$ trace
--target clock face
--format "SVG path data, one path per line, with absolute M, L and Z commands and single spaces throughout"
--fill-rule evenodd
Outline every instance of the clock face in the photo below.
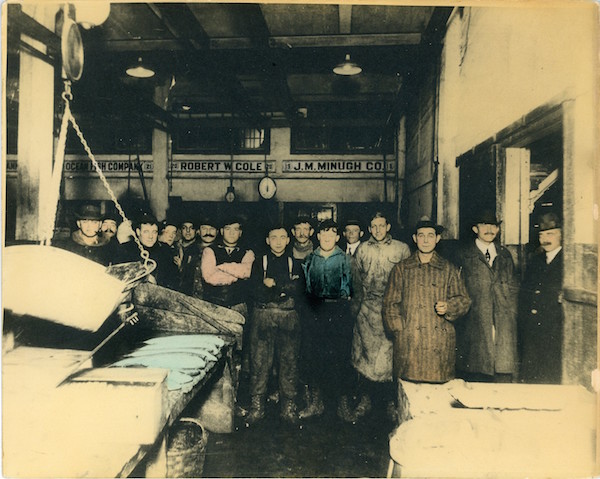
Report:
M 258 186 L 259 193 L 261 197 L 265 199 L 269 199 L 273 198 L 276 192 L 277 188 L 275 181 L 271 178 L 267 176 L 261 179 Z

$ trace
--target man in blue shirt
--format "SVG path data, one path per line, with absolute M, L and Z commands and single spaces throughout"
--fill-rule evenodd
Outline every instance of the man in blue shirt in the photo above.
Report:
M 350 353 L 353 326 L 349 309 L 349 300 L 351 296 L 351 269 L 349 257 L 336 245 L 340 238 L 337 224 L 331 220 L 325 220 L 317 227 L 317 238 L 320 246 L 307 257 L 303 264 L 306 282 L 306 290 L 313 313 L 307 324 L 312 347 L 311 353 L 307 359 L 311 364 L 308 369 L 313 372 L 309 382 L 312 393 L 311 403 L 299 415 L 301 419 L 321 415 L 325 410 L 324 399 L 335 409 L 338 401 L 344 394 L 351 376 Z

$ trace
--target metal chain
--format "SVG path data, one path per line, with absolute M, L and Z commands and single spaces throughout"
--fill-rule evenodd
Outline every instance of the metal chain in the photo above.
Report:
M 123 209 L 117 199 L 88 144 L 83 135 L 76 121 L 71 112 L 69 102 L 72 97 L 70 94 L 63 94 L 63 98 L 65 101 L 65 116 L 67 116 L 73 127 L 82 145 L 93 165 L 116 208 L 124 222 L 129 222 Z M 149 258 L 149 253 L 143 246 L 135 234 L 134 233 L 133 238 L 140 252 L 140 255 L 144 262 L 144 267 L 148 270 L 153 270 L 156 266 L 156 262 Z
M 60 185 L 64 161 L 67 134 L 70 111 L 67 115 L 69 107 L 67 103 L 65 109 L 65 113 L 62 118 L 57 145 L 55 161 L 50 181 L 50 190 L 52 197 L 47 201 L 40 204 L 40 212 L 41 220 L 40 224 L 41 236 L 41 245 L 51 245 L 58 211 L 58 205 L 60 193 Z M 69 81 L 65 81 L 65 90 L 61 96 L 67 102 L 67 98 L 72 98 L 70 87 L 71 85 Z

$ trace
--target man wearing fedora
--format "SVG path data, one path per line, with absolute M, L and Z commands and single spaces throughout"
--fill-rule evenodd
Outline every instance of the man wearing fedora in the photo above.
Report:
M 394 346 L 393 359 L 394 378 L 417 382 L 442 383 L 455 378 L 455 335 L 454 322 L 468 311 L 471 302 L 458 268 L 439 255 L 435 250 L 441 238 L 442 227 L 424 216 L 416 225 L 413 236 L 417 251 L 393 267 L 383 298 L 383 318 L 385 327 L 392 337 Z M 401 383 L 398 380 L 398 418 L 401 422 L 409 417 Z
M 66 241 L 57 244 L 58 247 L 67 250 L 101 264 L 108 265 L 111 254 L 108 247 L 111 239 L 100 233 L 103 217 L 98 206 L 91 204 L 83 204 L 75 213 L 77 228 Z
M 525 277 L 521 286 L 521 305 L 518 323 L 519 335 L 519 346 L 521 357 L 520 381 L 527 383 L 560 384 L 562 377 L 562 362 L 563 314 L 561 302 L 561 293 L 563 273 L 562 235 L 560 218 L 554 213 L 545 213 L 539 218 L 538 235 L 541 252 L 533 256 L 527 267 Z
M 457 339 L 457 370 L 460 376 L 469 381 L 502 382 L 512 382 L 517 372 L 517 315 L 518 285 L 515 275 L 513 259 L 509 251 L 499 243 L 498 238 L 501 223 L 492 211 L 486 210 L 478 214 L 472 227 L 475 237 L 459 251 L 457 263 L 462 269 L 467 290 L 472 302 L 470 311 L 456 323 Z

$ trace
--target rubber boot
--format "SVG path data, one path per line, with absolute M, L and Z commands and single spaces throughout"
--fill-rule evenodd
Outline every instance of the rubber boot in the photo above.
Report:
M 371 399 L 367 394 L 363 394 L 357 407 L 355 411 L 356 419 L 359 419 L 363 417 L 371 411 L 372 407 Z
M 280 415 L 282 420 L 290 424 L 295 425 L 299 424 L 299 419 L 297 410 L 295 402 L 291 399 L 287 398 L 283 398 L 281 404 L 281 410 Z
M 319 416 L 323 414 L 324 410 L 324 404 L 322 399 L 321 392 L 317 389 L 313 389 L 311 401 L 309 405 L 303 410 L 299 414 L 299 419 L 306 419 L 315 416 Z
M 351 423 L 355 423 L 357 419 L 355 412 L 351 410 L 348 397 L 345 395 L 341 397 L 338 405 L 337 412 L 338 417 L 345 422 Z
M 251 406 L 248 414 L 245 420 L 246 427 L 249 427 L 255 424 L 264 418 L 265 414 L 265 399 L 264 395 L 256 395 L 251 397 Z

